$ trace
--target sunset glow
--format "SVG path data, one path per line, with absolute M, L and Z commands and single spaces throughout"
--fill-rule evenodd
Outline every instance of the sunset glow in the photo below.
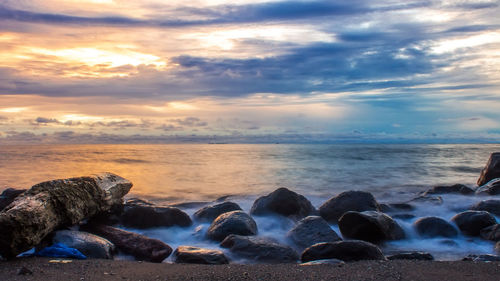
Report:
M 245 136 L 293 140 L 381 139 L 428 141 L 437 138 L 444 140 L 498 140 L 500 133 L 500 114 L 496 108 L 500 99 L 500 40 L 499 4 L 494 1 L 377 1 L 231 1 L 116 1 L 108 0 L 68 1 L 7 1 L 0 2 L 0 142 L 22 142 L 23 133 L 45 136 L 68 131 L 92 136 L 110 132 L 127 142 L 127 136 L 160 137 L 165 141 L 174 136 L 190 136 L 195 141 L 205 142 L 209 135 L 245 140 Z M 47 137 L 50 142 L 58 140 Z

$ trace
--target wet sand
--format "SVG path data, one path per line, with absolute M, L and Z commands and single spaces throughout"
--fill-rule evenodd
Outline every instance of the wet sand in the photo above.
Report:
M 340 280 L 420 280 L 424 281 L 433 280 L 448 280 L 459 281 L 463 280 L 496 281 L 500 280 L 500 262 L 475 262 L 461 261 L 449 262 L 427 261 L 364 261 L 349 263 L 341 266 L 335 265 L 325 265 L 303 266 L 294 264 L 222 265 L 160 264 L 130 261 L 92 260 L 74 260 L 67 264 L 49 262 L 54 259 L 42 258 L 24 258 L 11 261 L 0 261 L 0 280 L 34 280 L 41 281 L 48 280 L 52 281 L 81 280 Z M 24 267 L 33 272 L 22 275 L 18 272 Z

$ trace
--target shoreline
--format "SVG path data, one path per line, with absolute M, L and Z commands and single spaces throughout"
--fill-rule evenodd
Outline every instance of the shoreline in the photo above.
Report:
M 155 263 L 132 261 L 118 261 L 97 259 L 83 260 L 72 260 L 68 263 L 55 263 L 49 261 L 61 259 L 37 258 L 21 258 L 9 261 L 0 261 L 0 280 L 35 280 L 39 281 L 80 280 L 336 280 L 340 281 L 355 280 L 412 280 L 416 281 L 441 280 L 449 280 L 460 281 L 465 280 L 496 281 L 500 275 L 500 262 L 442 261 L 417 261 L 413 260 L 381 261 L 363 261 L 351 262 L 341 265 L 321 265 L 303 266 L 296 264 L 259 264 L 243 265 L 239 264 L 219 265 L 206 265 Z M 20 269 L 24 267 L 33 273 L 24 275 L 19 274 Z

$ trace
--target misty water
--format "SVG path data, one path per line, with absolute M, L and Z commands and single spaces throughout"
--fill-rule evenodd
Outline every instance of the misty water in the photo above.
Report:
M 380 203 L 397 203 L 406 201 L 435 185 L 465 184 L 474 188 L 481 169 L 492 152 L 500 151 L 500 144 L 448 144 L 444 145 L 376 144 L 331 145 L 259 144 L 176 144 L 172 145 L 51 145 L 29 146 L 0 146 L 0 190 L 6 187 L 28 188 L 36 183 L 52 179 L 73 177 L 106 171 L 113 172 L 132 181 L 135 185 L 127 197 L 139 197 L 161 204 L 174 204 L 186 202 L 200 202 L 194 206 L 180 208 L 191 215 L 205 202 L 211 202 L 223 196 L 239 204 L 247 213 L 256 198 L 283 186 L 304 195 L 317 207 L 330 198 L 345 190 L 364 190 L 372 193 Z M 409 219 L 395 219 L 405 229 L 408 239 L 390 242 L 381 246 L 384 252 L 389 253 L 404 250 L 428 251 L 441 260 L 457 260 L 468 254 L 494 254 L 494 242 L 463 236 L 452 239 L 426 239 L 419 237 L 412 228 L 412 223 L 421 216 L 438 216 L 448 220 L 457 213 L 466 209 L 475 202 L 488 199 L 500 199 L 500 196 L 478 196 L 442 195 L 443 204 L 415 203 L 416 209 L 406 213 L 415 216 Z M 143 230 L 129 229 L 162 240 L 175 249 L 178 245 L 188 245 L 219 249 L 218 244 L 204 239 L 204 234 L 209 224 L 195 224 L 191 227 L 185 228 L 174 227 Z M 294 225 L 294 221 L 276 217 L 254 217 L 257 222 L 260 236 L 269 236 L 287 244 L 285 235 Z M 340 235 L 337 225 L 331 227 Z M 229 256 L 234 261 L 239 261 L 237 257 Z

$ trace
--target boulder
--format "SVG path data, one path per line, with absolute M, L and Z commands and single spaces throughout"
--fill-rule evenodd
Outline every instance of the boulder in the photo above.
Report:
M 280 215 L 294 219 L 301 219 L 315 212 L 315 209 L 309 200 L 303 196 L 287 189 L 288 188 L 280 188 L 267 195 L 260 197 L 254 202 L 250 212 L 253 215 L 258 215 L 275 214 Z
M 22 189 L 6 188 L 0 195 L 0 211 L 2 210 L 14 201 L 14 199 L 26 191 L 26 189 Z
M 471 188 L 465 185 L 461 184 L 453 184 L 455 185 L 445 186 L 435 186 L 425 192 L 424 195 L 433 194 L 456 194 L 469 195 L 474 194 L 474 190 Z
M 391 217 L 383 213 L 374 211 L 366 211 L 362 212 L 350 211 L 343 214 L 338 223 L 341 232 L 344 237 L 376 243 L 388 240 L 397 240 L 404 239 L 405 235 L 404 231 L 398 223 L 394 221 Z
M 144 200 L 138 199 L 133 199 L 126 202 L 123 207 L 123 211 L 121 215 L 121 224 L 127 227 L 142 229 L 157 227 L 166 227 L 177 226 L 186 227 L 192 225 L 191 218 L 186 213 L 175 207 L 165 207 L 157 206 Z
M 415 221 L 413 225 L 416 231 L 420 236 L 432 238 L 435 237 L 445 237 L 450 238 L 455 237 L 459 234 L 455 227 L 445 220 L 441 218 L 437 217 L 424 217 Z
M 0 255 L 6 258 L 11 258 L 39 244 L 45 236 L 57 229 L 75 224 L 96 214 L 108 210 L 114 205 L 122 203 L 124 195 L 128 193 L 133 184 L 129 181 L 111 173 L 104 173 L 98 175 L 60 180 L 54 180 L 37 184 L 14 200 L 11 204 L 0 213 Z
M 464 234 L 471 236 L 478 236 L 483 228 L 496 224 L 496 219 L 489 212 L 483 211 L 466 211 L 456 215 L 451 219 Z
M 345 240 L 347 241 L 330 242 L 318 243 L 308 248 L 301 254 L 301 262 L 307 262 L 315 260 L 328 259 L 335 258 L 346 262 L 364 260 L 386 260 L 386 259 L 381 250 L 376 246 L 366 241 L 354 240 Z
M 295 263 L 299 258 L 297 252 L 290 247 L 279 243 L 269 238 L 255 237 L 249 237 L 232 234 L 228 236 L 221 242 L 220 247 L 229 248 L 230 251 L 238 256 L 258 262 L 271 263 Z
M 377 202 L 371 193 L 366 192 L 362 191 L 348 191 L 340 194 L 332 198 L 327 201 L 319 208 L 320 214 L 325 220 L 331 223 L 337 223 L 339 218 L 346 212 L 351 211 L 355 211 L 359 212 L 366 211 L 379 211 L 379 206 Z
M 332 228 L 328 224 L 324 219 L 318 216 L 308 216 L 300 221 L 295 227 L 288 232 L 287 237 L 296 245 L 300 248 L 304 249 L 314 244 L 322 242 L 333 242 L 337 241 L 342 240 Z
M 496 178 L 500 178 L 500 152 L 496 152 L 491 154 L 489 159 L 486 165 L 482 170 L 478 179 L 477 184 L 479 186 L 481 186 L 485 184 L 491 180 Z
M 421 195 L 414 198 L 408 201 L 408 202 L 419 203 L 426 203 L 436 205 L 441 205 L 443 204 L 443 200 L 441 196 L 434 196 L 426 194 L 427 195 Z
M 387 257 L 388 260 L 434 260 L 434 258 L 430 253 L 422 252 L 405 252 L 396 254 Z
M 500 200 L 483 200 L 470 207 L 470 210 L 481 211 L 486 211 L 491 213 L 497 216 L 500 216 Z
M 462 261 L 466 261 L 483 262 L 491 262 L 500 261 L 500 256 L 487 254 L 477 255 L 472 254 L 463 258 Z
M 320 260 L 316 260 L 308 262 L 303 263 L 299 264 L 302 266 L 321 265 L 334 265 L 341 266 L 345 265 L 345 262 L 338 259 L 324 259 Z
M 94 224 L 90 224 L 80 227 L 84 230 L 103 237 L 110 241 L 120 250 L 127 254 L 134 256 L 137 260 L 160 263 L 172 253 L 172 248 L 166 244 L 159 240 L 150 238 L 139 234 L 127 231 L 110 226 Z
M 415 207 L 412 205 L 408 203 L 383 203 L 378 205 L 381 212 L 388 213 L 394 213 L 411 211 L 415 210 Z
M 195 212 L 193 216 L 197 221 L 206 222 L 210 222 L 210 223 L 221 214 L 233 211 L 242 210 L 240 206 L 238 204 L 231 202 L 222 202 L 224 203 L 219 203 L 214 205 L 206 206 L 202 208 Z
M 500 178 L 495 178 L 497 179 L 494 179 L 482 186 L 477 189 L 476 192 L 477 195 L 496 195 L 500 194 Z
M 180 246 L 173 252 L 174 259 L 176 263 L 206 264 L 228 264 L 229 262 L 223 252 L 219 250 L 206 249 L 197 247 L 189 246 Z
M 234 211 L 230 212 L 224 213 L 216 218 L 212 223 L 207 231 L 206 235 L 209 239 L 217 241 L 222 241 L 227 236 L 231 234 L 244 235 L 244 236 L 257 234 L 257 225 L 255 221 L 249 215 L 242 211 Z
M 88 258 L 105 259 L 113 259 L 113 253 L 116 247 L 111 242 L 103 238 L 90 233 L 80 231 L 66 230 L 62 230 L 56 232 L 53 238 L 53 243 L 60 243 L 65 245 L 71 248 L 74 248 L 78 250 Z
M 500 241 L 500 224 L 496 224 L 482 229 L 481 228 L 480 235 L 483 239 L 494 241 Z

